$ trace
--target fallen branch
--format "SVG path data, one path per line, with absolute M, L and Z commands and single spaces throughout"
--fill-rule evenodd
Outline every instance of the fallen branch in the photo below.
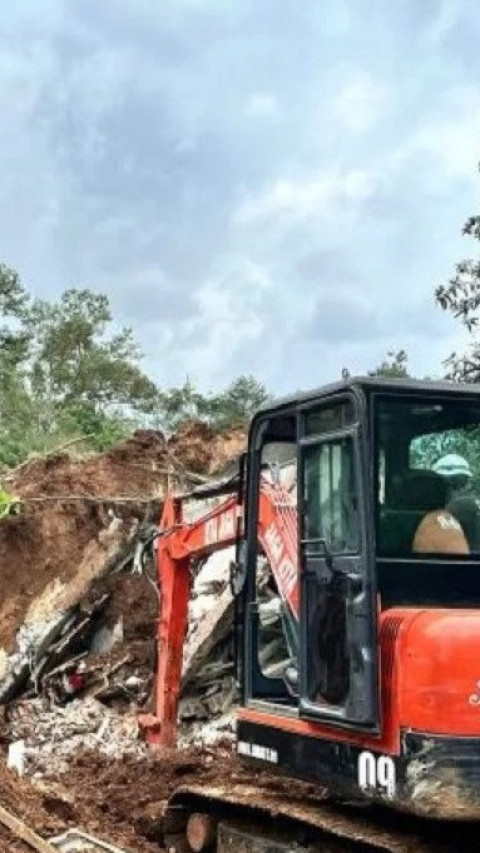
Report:
M 0 822 L 10 830 L 15 836 L 23 841 L 39 853 L 58 853 L 58 849 L 37 834 L 34 830 L 21 820 L 10 813 L 4 807 L 0 806 Z
M 68 503 L 81 502 L 101 504 L 110 503 L 116 503 L 120 504 L 124 503 L 145 504 L 149 504 L 161 500 L 161 496 L 141 497 L 115 496 L 106 496 L 98 497 L 91 495 L 54 495 L 52 496 L 33 497 L 25 499 L 21 499 L 21 503 L 26 506 L 33 503 L 44 503 L 51 502 Z
M 90 439 L 95 437 L 95 433 L 92 433 L 81 436 L 78 436 L 68 440 L 57 446 L 44 454 L 44 458 L 54 455 L 66 449 L 66 448 Z

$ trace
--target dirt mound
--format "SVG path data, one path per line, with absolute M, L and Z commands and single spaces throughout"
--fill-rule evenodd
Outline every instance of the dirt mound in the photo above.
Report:
M 246 431 L 242 428 L 231 429 L 222 434 L 217 434 L 206 424 L 194 421 L 184 424 L 168 441 L 161 432 L 152 430 L 139 430 L 104 454 L 93 455 L 82 460 L 74 460 L 66 453 L 48 456 L 44 459 L 35 459 L 25 464 L 8 480 L 12 491 L 23 499 L 60 497 L 93 497 L 110 499 L 114 497 L 144 498 L 163 495 L 167 485 L 167 478 L 177 475 L 179 479 L 188 476 L 188 472 L 209 476 L 221 470 L 225 464 L 244 450 L 246 443 Z
M 220 473 L 229 462 L 237 457 L 246 449 L 246 432 L 243 427 L 233 428 L 220 434 L 214 432 L 208 425 L 194 422 L 190 422 L 182 426 L 174 436 L 168 441 L 168 447 L 173 459 L 186 469 L 199 474 L 208 475 L 214 475 Z
M 73 577 L 88 544 L 95 539 L 105 523 L 100 507 L 83 505 L 72 507 L 56 507 L 51 505 L 27 509 L 24 515 L 3 520 L 0 525 L 0 577 L 5 594 L 0 605 L 0 645 L 11 652 L 15 632 L 23 621 L 32 602 L 58 577 L 64 582 Z
M 81 460 L 75 460 L 65 453 L 32 460 L 21 467 L 12 477 L 12 490 L 25 500 L 57 496 L 74 498 L 87 496 L 111 498 L 117 496 L 137 497 L 141 498 L 163 493 L 169 453 L 167 441 L 162 433 L 154 431 L 138 431 L 130 438 L 121 442 L 105 454 L 96 454 Z
M 153 841 L 161 837 L 166 803 L 175 790 L 180 786 L 201 785 L 229 786 L 238 783 L 254 786 L 258 790 L 280 795 L 292 795 L 292 781 L 268 772 L 250 769 L 241 764 L 232 751 L 230 745 L 218 744 L 214 749 L 204 748 L 192 748 L 181 750 L 161 750 L 140 763 L 129 757 L 113 762 L 98 754 L 86 753 L 75 760 L 69 774 L 59 777 L 57 783 L 66 794 L 74 796 L 76 807 L 86 811 L 91 803 L 106 816 L 121 825 L 128 821 L 129 825 L 139 836 Z M 295 782 L 294 795 L 302 800 L 310 798 L 318 802 L 320 798 L 318 788 L 307 783 Z
M 126 535 L 133 524 L 157 520 L 161 499 L 168 488 L 186 489 L 189 483 L 189 472 L 209 477 L 242 449 L 245 442 L 244 430 L 231 430 L 223 436 L 215 435 L 209 427 L 201 423 L 192 422 L 187 424 L 168 440 L 159 431 L 141 430 L 106 453 L 94 455 L 78 461 L 64 453 L 30 461 L 15 471 L 7 480 L 8 489 L 25 502 L 23 514 L 0 522 L 0 576 L 3 588 L 8 591 L 0 605 L 0 647 L 11 653 L 16 630 L 24 619 L 32 603 L 56 581 L 66 585 L 74 578 L 87 547 L 98 540 L 112 523 L 112 511 L 122 523 L 122 531 Z

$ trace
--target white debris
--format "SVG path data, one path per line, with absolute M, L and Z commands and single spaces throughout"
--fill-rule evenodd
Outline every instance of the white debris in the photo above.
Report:
M 193 745 L 213 745 L 218 742 L 226 740 L 231 741 L 235 740 L 236 722 L 235 709 L 231 708 L 228 712 L 224 713 L 220 717 L 206 721 L 196 721 L 185 727 L 180 728 L 178 741 L 181 748 Z
M 37 699 L 20 703 L 12 709 L 10 723 L 10 735 L 24 742 L 25 773 L 31 775 L 38 773 L 50 775 L 69 771 L 69 759 L 83 750 L 93 750 L 117 759 L 125 755 L 132 755 L 141 758 L 147 755 L 147 747 L 138 739 L 138 722 L 135 714 L 119 714 L 90 697 L 83 700 L 75 700 L 63 707 L 47 708 L 42 700 Z
M 191 596 L 189 604 L 189 634 L 198 629 L 199 623 L 214 605 L 216 597 L 228 586 L 230 562 L 234 559 L 235 551 L 234 547 L 229 547 L 213 554 L 207 559 L 193 582 Z
M 7 760 L 7 768 L 16 772 L 21 776 L 23 776 L 25 769 L 25 753 L 26 749 L 25 745 L 25 741 L 22 739 L 10 744 L 8 749 Z
M 111 629 L 107 625 L 102 625 L 96 632 L 93 637 L 91 642 L 90 651 L 95 654 L 96 653 L 105 654 L 111 651 L 115 646 L 123 641 L 124 633 L 123 619 L 121 616 L 120 618 Z

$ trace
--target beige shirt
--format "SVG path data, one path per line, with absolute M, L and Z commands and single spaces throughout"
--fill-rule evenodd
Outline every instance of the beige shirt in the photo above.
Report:
M 414 553 L 436 553 L 465 555 L 471 552 L 461 526 L 452 514 L 446 510 L 435 510 L 425 515 L 418 527 L 414 537 L 412 549 Z

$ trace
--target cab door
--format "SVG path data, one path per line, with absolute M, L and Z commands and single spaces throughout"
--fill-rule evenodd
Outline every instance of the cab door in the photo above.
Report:
M 379 721 L 377 682 L 376 599 L 374 568 L 367 527 L 367 475 L 359 425 L 355 416 L 354 402 L 350 400 L 300 413 L 299 470 L 299 515 L 301 614 L 300 647 L 300 715 L 311 718 L 319 718 L 345 725 L 377 728 Z

